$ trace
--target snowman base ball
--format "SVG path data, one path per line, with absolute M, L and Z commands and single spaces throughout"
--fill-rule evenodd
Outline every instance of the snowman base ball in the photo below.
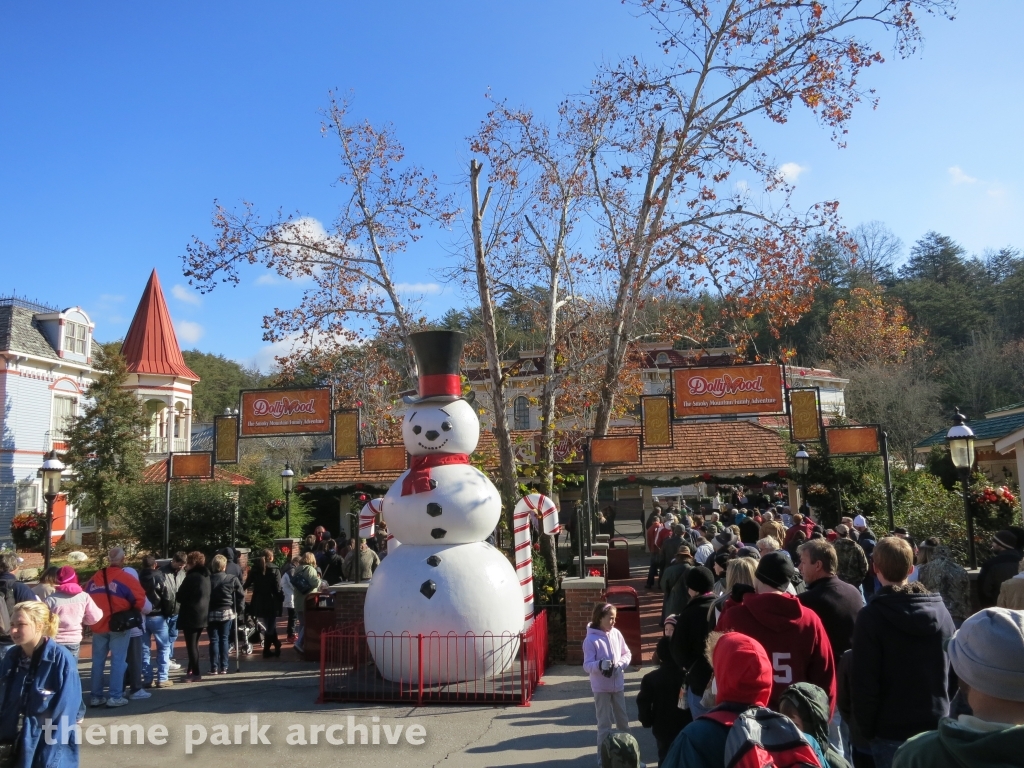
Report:
M 381 562 L 369 584 L 364 609 L 364 621 L 369 649 L 383 678 L 395 682 L 416 683 L 420 680 L 418 635 L 423 635 L 423 684 L 443 684 L 492 677 L 505 671 L 515 660 L 524 623 L 522 591 L 513 566 L 501 552 L 483 541 L 457 545 L 399 546 Z

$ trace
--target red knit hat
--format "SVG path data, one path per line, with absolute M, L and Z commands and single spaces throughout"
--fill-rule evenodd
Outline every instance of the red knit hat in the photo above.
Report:
M 762 707 L 767 706 L 771 693 L 773 681 L 772 667 L 764 648 L 755 640 L 738 632 L 729 632 L 719 639 L 713 652 L 713 666 L 717 689 L 716 704 L 730 702 Z

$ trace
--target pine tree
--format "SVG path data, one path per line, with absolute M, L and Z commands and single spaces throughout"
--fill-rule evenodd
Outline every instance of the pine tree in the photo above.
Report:
M 116 507 L 117 498 L 125 488 L 140 482 L 147 450 L 146 440 L 148 421 L 143 405 L 132 391 L 123 387 L 129 376 L 125 360 L 116 348 L 103 347 L 97 361 L 98 377 L 89 387 L 86 394 L 86 405 L 81 414 L 72 420 L 68 430 L 67 449 L 63 459 L 72 471 L 73 479 L 68 490 L 69 499 L 84 517 L 96 519 L 102 551 L 103 528 Z

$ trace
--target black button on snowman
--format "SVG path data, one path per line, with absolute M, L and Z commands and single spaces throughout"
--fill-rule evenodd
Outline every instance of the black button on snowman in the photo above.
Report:
M 479 441 L 480 424 L 473 406 L 462 397 L 460 373 L 464 334 L 448 331 L 424 331 L 410 336 L 420 373 L 419 397 L 407 399 L 408 408 L 403 424 L 403 439 L 413 465 L 396 480 L 383 499 L 382 515 L 399 546 L 392 549 L 373 575 L 367 594 L 363 617 L 370 649 L 379 670 L 387 680 L 417 681 L 419 674 L 415 640 L 402 642 L 384 636 L 472 636 L 476 639 L 425 640 L 423 682 L 435 684 L 499 674 L 514 658 L 518 645 L 512 640 L 524 627 L 523 592 L 514 568 L 502 553 L 484 541 L 500 521 L 501 497 L 490 479 L 467 462 Z

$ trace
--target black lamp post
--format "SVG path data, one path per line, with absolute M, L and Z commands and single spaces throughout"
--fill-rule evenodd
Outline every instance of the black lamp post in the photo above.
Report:
M 281 473 L 282 485 L 285 494 L 286 506 L 286 538 L 290 538 L 290 496 L 293 490 L 294 478 L 294 473 L 287 462 L 285 468 Z
M 46 503 L 46 525 L 44 559 L 44 569 L 49 567 L 51 554 L 53 509 L 53 505 L 59 494 L 62 474 L 65 468 L 63 464 L 58 457 L 54 449 L 46 454 L 40 472 L 44 491 L 43 495 Z
M 800 504 L 797 509 L 805 503 L 804 494 L 804 479 L 809 470 L 809 463 L 810 457 L 804 444 L 799 444 L 794 457 L 795 463 L 795 469 L 799 479 L 798 487 Z
M 954 424 L 947 433 L 946 439 L 950 452 L 951 459 L 960 475 L 963 492 L 968 538 L 969 564 L 972 569 L 977 567 L 973 514 L 970 506 L 969 485 L 971 469 L 975 459 L 975 452 L 974 448 L 975 436 L 972 430 L 966 424 L 966 418 L 956 409 Z

